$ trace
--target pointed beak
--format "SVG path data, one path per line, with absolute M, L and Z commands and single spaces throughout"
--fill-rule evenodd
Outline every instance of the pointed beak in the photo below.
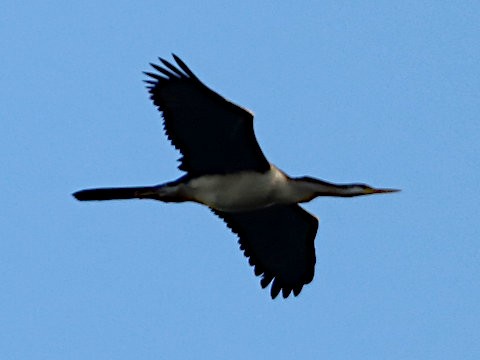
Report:
M 372 192 L 370 193 L 374 194 L 391 193 L 398 192 L 402 190 L 396 189 L 372 189 Z

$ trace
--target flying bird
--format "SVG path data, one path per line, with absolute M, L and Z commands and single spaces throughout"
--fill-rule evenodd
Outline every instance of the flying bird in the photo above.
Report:
M 285 299 L 292 293 L 297 297 L 305 284 L 312 282 L 316 260 L 314 242 L 318 227 L 318 219 L 298 205 L 320 196 L 349 197 L 396 192 L 396 189 L 377 189 L 364 184 L 335 184 L 310 177 L 291 177 L 268 161 L 258 144 L 254 133 L 252 112 L 229 101 L 203 84 L 199 79 L 180 58 L 173 54 L 176 65 L 159 57 L 160 65 L 150 64 L 156 72 L 145 72 L 149 79 L 145 81 L 153 103 L 163 115 L 165 133 L 173 145 L 181 154 L 179 169 L 186 173 L 174 181 L 152 186 L 85 189 L 74 193 L 75 198 L 82 201 L 124 199 L 149 199 L 177 203 L 191 201 L 205 205 L 224 221 L 231 230 L 238 235 L 240 248 L 244 253 L 257 276 L 261 276 L 260 283 L 263 289 L 271 284 L 270 292 L 273 299 L 281 293 Z

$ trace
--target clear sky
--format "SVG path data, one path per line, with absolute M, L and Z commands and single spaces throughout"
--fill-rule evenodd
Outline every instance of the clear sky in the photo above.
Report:
M 0 359 L 478 359 L 480 355 L 480 235 L 479 227 L 480 129 L 480 3 L 476 1 L 236 1 L 3 1 L 0 13 L 1 82 L 0 91 L 1 176 L 0 253 Z M 192 204 L 173 205 L 147 201 L 79 203 L 69 194 L 84 187 L 157 184 L 180 176 L 176 161 L 179 155 L 163 136 L 160 116 L 147 97 L 142 72 L 159 56 L 169 58 L 171 52 L 178 53 L 206 84 L 233 101 L 254 111 L 256 135 L 269 160 L 291 175 L 308 175 L 335 182 L 365 182 L 374 186 L 403 188 L 399 194 L 351 199 L 318 199 L 305 207 L 320 218 L 315 279 L 297 298 L 271 300 L 238 248 L 235 236 L 208 209 Z

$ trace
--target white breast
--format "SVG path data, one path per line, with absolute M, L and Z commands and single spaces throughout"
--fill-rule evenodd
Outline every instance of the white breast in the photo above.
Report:
M 288 179 L 285 174 L 271 164 L 270 170 L 265 173 L 251 172 L 247 171 L 233 174 L 219 175 L 206 175 L 192 180 L 185 184 L 185 190 L 188 196 L 196 201 L 218 210 L 231 212 L 251 210 L 272 205 L 276 203 L 288 202 L 284 195 L 288 192 Z

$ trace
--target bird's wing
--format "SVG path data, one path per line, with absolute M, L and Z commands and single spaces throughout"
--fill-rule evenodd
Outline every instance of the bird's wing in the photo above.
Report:
M 251 112 L 232 103 L 207 87 L 199 80 L 179 57 L 172 55 L 176 62 L 176 66 L 160 58 L 161 65 L 150 64 L 158 73 L 145 72 L 152 79 L 146 81 L 153 102 L 163 114 L 165 131 L 172 144 L 183 154 L 179 168 L 195 176 L 210 174 L 221 174 L 249 170 L 264 172 L 269 170 L 269 164 L 258 145 L 253 128 L 253 116 Z
M 316 259 L 315 254 L 314 241 L 318 227 L 318 219 L 296 204 L 291 205 L 277 205 L 253 211 L 237 213 L 229 213 L 213 210 L 213 212 L 223 219 L 231 230 L 239 236 L 240 248 L 249 259 L 250 265 L 254 266 L 254 271 L 257 276 L 262 275 L 261 285 L 264 289 L 273 281 L 271 288 L 271 295 L 274 299 L 281 291 L 284 298 L 288 297 L 291 292 L 297 297 L 303 286 L 311 282 L 313 278 Z

